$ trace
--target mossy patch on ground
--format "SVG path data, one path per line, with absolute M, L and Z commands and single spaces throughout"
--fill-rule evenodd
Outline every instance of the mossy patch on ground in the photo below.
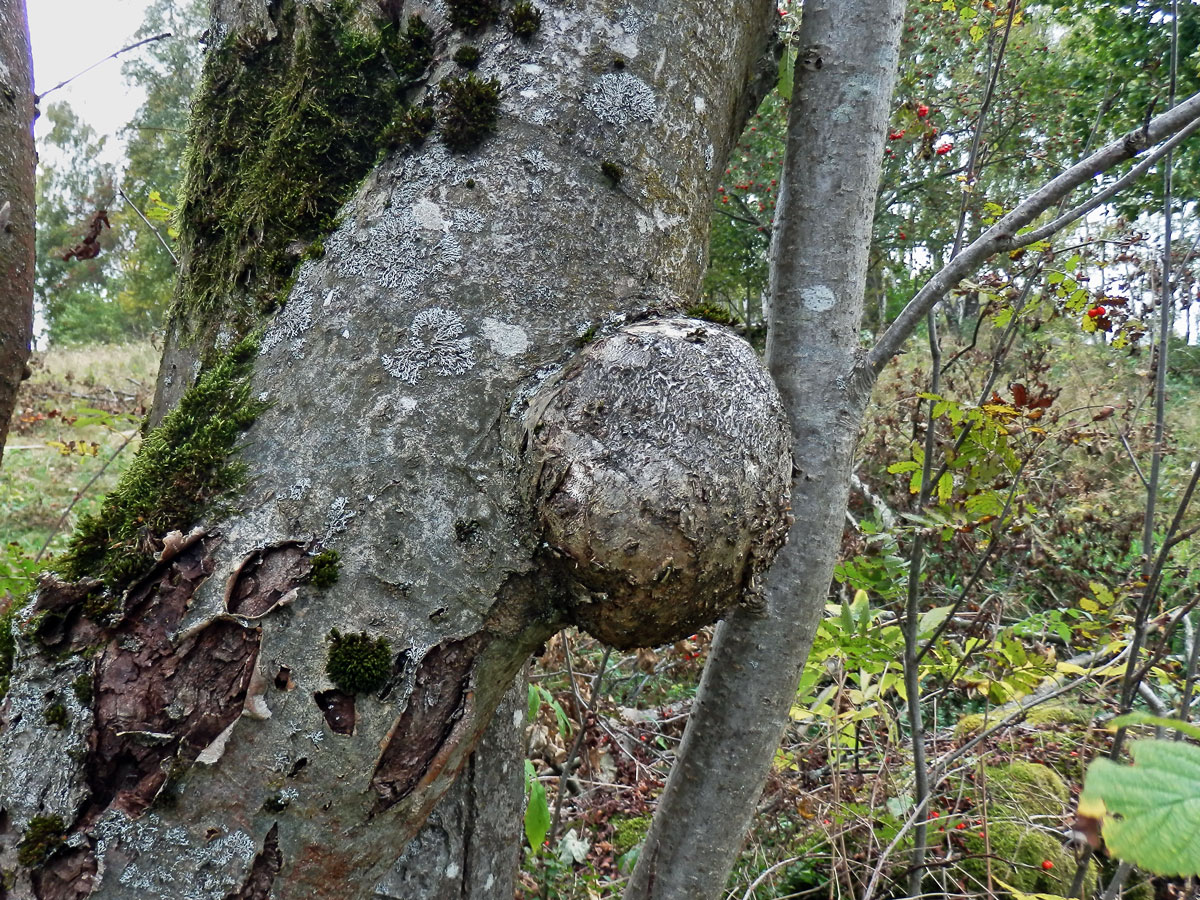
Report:
M 424 22 L 414 16 L 402 32 L 389 22 L 366 22 L 350 0 L 315 6 L 284 0 L 273 13 L 279 36 L 251 49 L 232 38 L 212 48 L 194 107 L 180 211 L 183 259 L 176 309 L 193 326 L 223 320 L 245 332 L 254 324 L 257 313 L 275 306 L 305 247 L 331 231 L 338 209 L 376 161 L 385 135 L 394 140 L 397 130 L 387 131 L 403 112 L 405 90 L 423 74 L 432 57 L 432 35 Z
M 263 406 L 250 398 L 250 376 L 259 345 L 255 336 L 244 339 L 207 368 L 160 425 L 146 436 L 138 453 L 97 514 L 82 519 L 58 568 L 73 580 L 90 575 L 104 578 L 111 585 L 126 584 L 148 571 L 154 561 L 152 538 L 191 527 L 203 513 L 212 517 L 215 503 L 243 484 L 245 466 L 230 459 L 237 436 L 251 424 Z
M 648 815 L 630 817 L 626 816 L 617 816 L 612 819 L 613 830 L 612 843 L 617 855 L 623 855 L 638 846 L 645 838 L 650 826 L 652 818 Z

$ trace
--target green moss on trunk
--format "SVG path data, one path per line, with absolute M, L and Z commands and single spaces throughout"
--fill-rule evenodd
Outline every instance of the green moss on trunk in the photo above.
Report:
M 146 572 L 154 563 L 152 540 L 174 530 L 188 529 L 203 513 L 212 517 L 216 503 L 242 484 L 245 466 L 229 458 L 239 433 L 251 424 L 263 405 L 250 398 L 250 377 L 258 348 L 257 337 L 246 338 L 207 368 L 160 425 L 146 436 L 138 453 L 97 515 L 82 519 L 59 566 L 71 580 L 90 575 L 102 577 L 111 584 L 127 584 Z M 93 616 L 104 610 L 89 610 Z
M 307 246 L 331 231 L 337 211 L 374 164 L 387 139 L 395 140 L 394 121 L 403 120 L 405 91 L 422 76 L 432 57 L 432 35 L 423 21 L 413 16 L 403 33 L 389 22 L 367 22 L 351 0 L 339 0 L 321 8 L 284 1 L 273 14 L 279 34 L 273 41 L 248 49 L 233 36 L 211 50 L 194 108 L 180 209 L 181 241 L 184 260 L 176 309 L 192 327 L 231 320 L 242 334 L 252 329 L 260 313 L 274 307 Z

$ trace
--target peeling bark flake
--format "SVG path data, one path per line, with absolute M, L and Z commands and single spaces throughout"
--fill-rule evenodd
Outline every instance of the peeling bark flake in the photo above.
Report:
M 81 900 L 92 892 L 98 867 L 94 852 L 91 847 L 83 847 L 59 854 L 31 873 L 33 891 L 38 900 Z
M 175 645 L 171 639 L 196 589 L 211 573 L 213 564 L 205 543 L 199 543 L 183 551 L 160 577 L 143 585 L 129 601 L 129 613 L 99 657 L 95 682 L 95 728 L 87 761 L 88 781 L 98 807 L 112 805 L 135 817 L 144 811 L 165 783 L 172 763 L 188 765 L 241 715 L 261 639 L 260 630 L 223 620 L 216 621 Z
M 336 734 L 353 735 L 356 720 L 355 699 L 354 695 L 334 689 L 314 693 L 314 699 L 330 727 Z
M 387 809 L 408 796 L 421 780 L 436 776 L 437 772 L 431 771 L 455 725 L 462 717 L 470 696 L 470 683 L 474 661 L 486 640 L 481 633 L 464 638 L 449 640 L 432 648 L 423 658 L 415 675 L 415 685 L 408 704 L 390 733 L 370 784 L 379 796 L 378 809 Z
M 224 900 L 267 900 L 276 877 L 282 868 L 283 858 L 278 839 L 278 823 L 269 830 L 264 840 L 262 851 L 256 856 L 246 880 L 238 891 L 227 894 Z
M 259 549 L 245 557 L 232 578 L 227 592 L 226 605 L 228 612 L 246 618 L 259 618 L 286 601 L 289 595 L 311 569 L 311 562 L 298 543 L 289 542 Z

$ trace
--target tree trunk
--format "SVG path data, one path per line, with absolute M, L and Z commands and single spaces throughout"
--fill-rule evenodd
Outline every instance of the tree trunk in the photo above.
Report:
M 481 1 L 400 5 L 363 0 L 217 0 L 203 83 L 196 102 L 181 210 L 181 276 L 149 434 L 125 477 L 18 618 L 18 664 L 0 713 L 0 867 L 17 869 L 14 897 L 501 897 L 509 890 L 519 806 L 521 697 L 509 690 L 531 650 L 568 621 L 623 647 L 671 640 L 718 616 L 754 586 L 786 530 L 789 436 L 777 392 L 745 343 L 706 323 L 676 317 L 695 299 L 703 271 L 710 199 L 730 146 L 774 74 L 770 2 L 656 0 L 626 7 L 574 0 L 530 14 Z M 467 43 L 480 50 L 474 75 L 450 60 Z M 471 755 L 503 700 L 483 758 Z
M 33 322 L 35 155 L 32 130 L 34 103 L 29 37 L 24 0 L 0 0 L 0 463 L 20 382 L 27 374 L 26 364 L 29 357 Z
M 625 894 L 625 898 L 720 898 L 755 809 L 825 603 L 843 527 L 855 442 L 870 388 L 853 377 L 862 360 L 859 342 L 871 224 L 896 66 L 904 4 L 898 0 L 808 0 L 804 9 L 772 259 L 767 362 L 788 407 L 794 433 L 793 524 L 787 543 L 768 574 L 766 608 L 738 610 L 720 624 L 676 762 Z

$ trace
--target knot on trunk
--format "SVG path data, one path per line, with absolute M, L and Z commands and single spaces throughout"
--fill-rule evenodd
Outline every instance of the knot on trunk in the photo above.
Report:
M 618 649 L 656 645 L 685 637 L 757 592 L 756 578 L 783 543 L 790 520 L 791 433 L 777 389 L 750 346 L 730 332 L 695 319 L 675 318 L 633 324 L 589 346 L 534 397 L 524 417 L 523 466 L 525 484 L 546 545 L 580 590 L 569 612 L 576 625 Z

